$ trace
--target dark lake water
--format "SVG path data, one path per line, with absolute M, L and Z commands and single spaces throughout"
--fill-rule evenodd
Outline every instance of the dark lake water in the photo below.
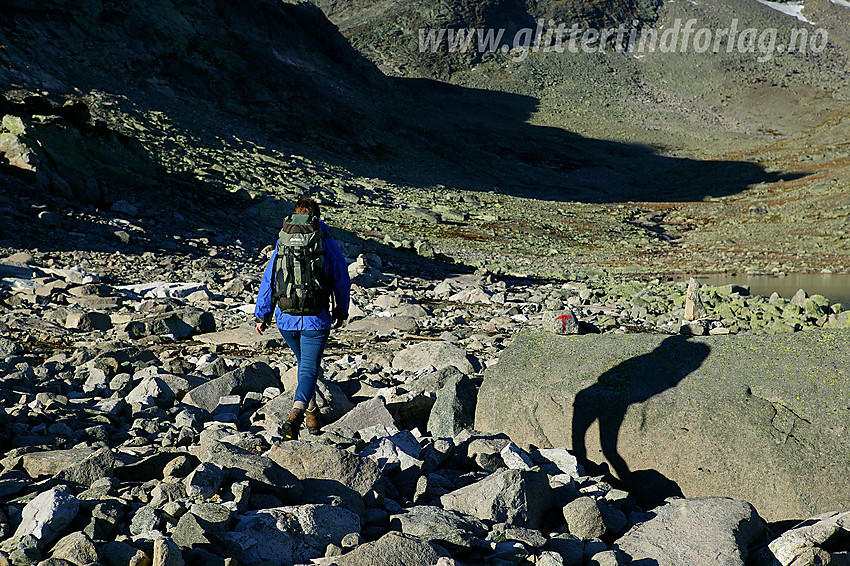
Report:
M 702 284 L 716 286 L 735 284 L 749 287 L 751 294 L 769 296 L 775 291 L 784 298 L 789 299 L 802 287 L 809 295 L 819 294 L 828 298 L 832 304 L 837 303 L 842 303 L 846 309 L 850 309 L 850 274 L 791 274 L 781 277 L 759 275 L 755 276 L 719 274 L 693 276 Z M 677 279 L 687 280 L 688 276 L 677 277 Z

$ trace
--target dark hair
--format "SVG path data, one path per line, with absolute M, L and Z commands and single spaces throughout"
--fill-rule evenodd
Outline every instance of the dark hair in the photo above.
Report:
M 320 211 L 319 206 L 312 198 L 302 197 L 296 202 L 294 212 L 296 214 L 304 214 L 318 218 L 320 217 Z

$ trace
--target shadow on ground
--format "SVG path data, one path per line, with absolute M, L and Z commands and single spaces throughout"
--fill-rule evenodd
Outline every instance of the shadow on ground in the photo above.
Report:
M 620 429 L 630 406 L 642 403 L 657 395 L 675 387 L 692 372 L 699 368 L 710 352 L 710 347 L 704 344 L 692 342 L 685 336 L 670 336 L 651 352 L 627 360 L 610 369 L 600 376 L 597 382 L 578 392 L 574 398 L 572 424 L 572 449 L 579 462 L 592 474 L 605 470 L 605 466 L 589 461 L 585 437 L 594 421 L 599 421 L 600 443 L 603 456 L 614 473 L 635 497 L 644 509 L 651 509 L 661 504 L 668 497 L 684 495 L 676 483 L 656 470 L 632 470 L 617 448 Z
M 536 98 L 508 93 L 467 88 L 427 79 L 392 79 L 424 111 L 415 114 L 413 127 L 419 131 L 420 147 L 411 148 L 404 154 L 412 160 L 425 151 L 443 162 L 442 167 L 422 156 L 422 168 L 413 171 L 400 159 L 395 160 L 399 169 L 407 172 L 407 181 L 423 185 L 448 184 L 491 190 L 532 198 L 560 201 L 604 202 L 655 201 L 659 202 L 694 201 L 739 193 L 752 185 L 799 177 L 768 172 L 757 164 L 743 161 L 717 161 L 670 157 L 649 146 L 589 138 L 558 128 L 528 124 L 539 103 Z M 364 176 L 373 173 L 370 160 L 359 164 Z

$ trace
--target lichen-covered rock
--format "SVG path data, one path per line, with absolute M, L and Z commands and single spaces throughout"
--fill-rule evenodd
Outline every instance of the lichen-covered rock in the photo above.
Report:
M 850 373 L 850 332 L 837 330 L 816 330 L 786 335 L 754 335 L 691 337 L 646 334 L 622 335 L 555 336 L 544 332 L 521 332 L 500 356 L 499 363 L 488 369 L 478 395 L 475 426 L 478 431 L 506 431 L 517 444 L 568 448 L 582 465 L 604 460 L 646 508 L 677 492 L 688 497 L 722 495 L 752 502 L 769 521 L 807 516 L 850 504 L 850 493 L 839 487 L 850 483 L 850 447 L 838 439 L 850 419 L 850 382 L 834 377 Z

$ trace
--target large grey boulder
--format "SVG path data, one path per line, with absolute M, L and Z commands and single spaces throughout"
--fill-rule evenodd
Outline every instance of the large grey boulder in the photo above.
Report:
M 385 483 L 378 465 L 372 460 L 340 449 L 335 446 L 306 441 L 288 441 L 274 446 L 265 454 L 272 460 L 295 475 L 302 482 L 304 494 L 301 499 L 303 503 L 318 503 L 341 499 L 342 506 L 364 517 L 367 511 L 362 498 L 373 490 L 382 496 L 385 492 Z
M 850 492 L 842 487 L 850 484 L 850 444 L 844 441 L 850 420 L 850 381 L 838 377 L 850 374 L 850 331 L 816 330 L 787 335 L 749 335 L 692 337 L 645 334 L 621 335 L 557 336 L 539 331 L 521 333 L 501 355 L 499 363 L 488 370 L 478 396 L 475 429 L 485 431 L 506 431 L 517 444 L 569 448 L 582 464 L 606 462 L 646 507 L 659 503 L 658 496 L 681 494 L 692 497 L 721 495 L 752 502 L 769 521 L 812 515 L 850 505 Z
M 324 479 L 336 481 L 357 492 L 362 496 L 373 490 L 383 492 L 383 482 L 380 470 L 373 460 L 340 449 L 335 446 L 306 441 L 290 441 L 274 445 L 266 455 L 272 460 L 295 475 L 299 480 Z
M 412 333 L 416 331 L 418 327 L 414 318 L 410 316 L 406 316 L 380 317 L 376 316 L 374 317 L 368 317 L 346 324 L 346 330 L 357 331 L 373 334 L 381 332 L 386 332 L 397 331 L 401 332 Z
M 616 542 L 615 547 L 629 555 L 634 564 L 650 563 L 659 566 L 671 566 L 707 564 L 722 566 L 744 566 L 749 554 L 748 549 L 761 542 L 765 534 L 765 524 L 752 505 L 746 502 L 723 498 L 671 499 L 664 505 L 654 510 L 655 517 L 634 527 Z
M 39 548 L 47 548 L 71 523 L 78 513 L 80 504 L 76 497 L 66 491 L 61 487 L 55 487 L 38 495 L 25 506 L 21 513 L 21 522 L 13 535 L 14 539 L 29 535 L 33 536 L 38 542 Z
M 376 541 L 361 545 L 347 554 L 334 558 L 333 562 L 339 566 L 432 566 L 437 563 L 444 550 L 416 537 L 394 532 L 390 532 Z
M 472 374 L 474 370 L 465 350 L 448 342 L 440 341 L 426 341 L 408 347 L 395 355 L 392 361 L 392 368 L 416 372 L 432 366 L 439 370 L 453 365 L 463 373 Z
M 475 517 L 451 510 L 426 505 L 411 507 L 390 518 L 390 527 L 394 530 L 399 530 L 405 534 L 415 536 L 423 540 L 433 542 L 449 550 L 473 547 L 487 536 L 487 529 L 484 523 Z
M 542 525 L 546 514 L 554 504 L 547 475 L 542 472 L 507 469 L 496 472 L 477 482 L 444 495 L 440 499 L 443 508 L 458 511 L 478 518 L 482 520 L 509 524 L 537 529 Z
M 237 395 L 243 395 L 250 391 L 262 393 L 267 387 L 280 387 L 280 381 L 277 373 L 268 364 L 261 362 L 255 362 L 236 369 L 196 387 L 191 390 L 185 395 L 183 402 L 189 405 L 195 406 L 211 412 L 217 407 L 222 396 Z
M 340 546 L 345 536 L 360 533 L 360 516 L 343 508 L 327 505 L 303 505 L 300 506 L 275 508 L 249 512 L 238 517 L 238 522 L 232 532 L 228 534 L 228 539 L 241 548 L 240 563 L 251 564 L 301 564 L 323 556 L 328 545 L 332 544 Z
M 427 427 L 432 436 L 437 437 L 451 438 L 463 430 L 473 428 L 477 395 L 477 388 L 468 376 L 462 374 L 458 374 L 449 378 L 437 394 L 437 398 L 429 417 Z

